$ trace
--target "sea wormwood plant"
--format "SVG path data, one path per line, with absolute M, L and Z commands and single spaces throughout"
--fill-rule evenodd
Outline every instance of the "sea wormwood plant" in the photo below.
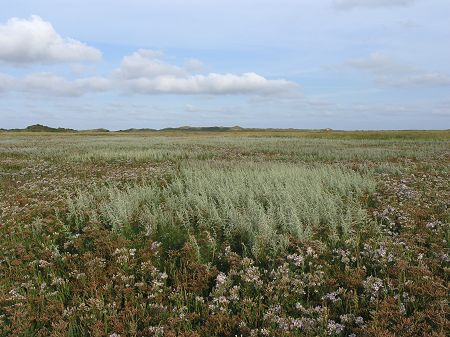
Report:
M 84 221 L 98 222 L 116 231 L 143 233 L 161 242 L 168 248 L 180 248 L 191 235 L 199 237 L 206 230 L 216 243 L 228 243 L 237 251 L 257 257 L 277 254 L 285 250 L 291 237 L 297 240 L 310 240 L 319 234 L 331 242 L 348 238 L 355 230 L 354 226 L 367 220 L 360 201 L 362 194 L 375 190 L 375 183 L 367 177 L 341 167 L 322 165 L 313 167 L 276 163 L 265 164 L 245 163 L 233 164 L 212 161 L 208 163 L 184 165 L 178 177 L 165 187 L 153 184 L 128 187 L 122 190 L 115 187 L 104 187 L 87 193 L 80 193 L 69 200 L 68 219 L 78 226 Z

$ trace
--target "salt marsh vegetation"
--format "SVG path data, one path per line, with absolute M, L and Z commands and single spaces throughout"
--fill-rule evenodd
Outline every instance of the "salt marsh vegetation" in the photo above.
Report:
M 450 214 L 450 134 L 446 133 L 338 133 L 266 132 L 253 133 L 213 133 L 71 134 L 0 134 L 0 336 L 381 336 L 445 336 L 449 329 L 448 290 Z

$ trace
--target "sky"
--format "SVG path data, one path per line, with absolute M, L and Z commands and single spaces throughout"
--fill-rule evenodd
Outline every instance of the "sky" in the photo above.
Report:
M 234 126 L 266 128 L 328 128 L 348 130 L 363 129 L 450 129 L 450 0 L 239 0 L 125 0 L 38 0 L 16 0 L 4 5 L 0 2 L 0 128 L 19 128 L 38 123 L 56 127 L 82 129 L 105 128 L 112 130 L 132 128 L 158 128 L 184 126 Z

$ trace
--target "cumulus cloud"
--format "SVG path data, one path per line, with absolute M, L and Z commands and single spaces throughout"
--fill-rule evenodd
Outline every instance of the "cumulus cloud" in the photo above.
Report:
M 170 75 L 175 76 L 182 76 L 186 75 L 186 71 L 177 66 L 166 63 L 158 59 L 159 56 L 163 56 L 158 52 L 153 52 L 155 51 L 141 49 L 131 55 L 125 56 L 122 61 L 120 68 L 116 70 L 115 75 L 120 78 L 126 80 L 139 78 L 143 77 L 148 78 L 152 78 L 164 75 L 166 76 Z
M 146 94 L 208 94 L 212 95 L 231 94 L 251 94 L 268 95 L 290 90 L 296 86 L 295 84 L 286 80 L 269 80 L 260 75 L 250 72 L 238 75 L 230 73 L 226 74 L 210 73 L 206 75 L 197 74 L 193 74 L 188 71 L 188 67 L 181 67 L 164 62 L 159 59 L 150 51 L 140 50 L 124 58 L 120 67 L 115 72 L 115 76 L 119 79 L 121 84 L 128 90 L 135 93 Z M 193 64 L 198 66 L 198 61 Z
M 213 95 L 228 94 L 273 94 L 292 89 L 295 85 L 289 81 L 283 80 L 269 80 L 255 73 L 245 73 L 241 75 L 229 74 L 221 74 L 211 73 L 207 75 L 193 75 L 186 77 L 162 76 L 155 78 L 140 78 L 132 80 L 128 82 L 129 88 L 133 91 L 145 94 L 159 93 L 182 94 L 209 94 Z
M 29 19 L 10 18 L 6 23 L 0 26 L 0 61 L 16 64 L 39 63 L 71 62 L 78 61 L 95 61 L 101 59 L 101 52 L 97 49 L 87 45 L 79 41 L 69 38 L 65 38 L 57 33 L 50 22 L 45 21 L 38 16 L 33 16 Z
M 351 9 L 356 8 L 372 8 L 389 7 L 402 6 L 406 6 L 410 5 L 416 1 L 414 0 L 334 0 L 333 4 L 335 8 L 343 10 Z
M 350 60 L 345 63 L 345 67 L 349 67 L 355 69 L 367 72 L 373 76 L 375 82 L 381 85 L 396 87 L 435 87 L 450 86 L 450 76 L 445 74 L 424 71 L 408 65 L 397 62 L 382 53 L 376 52 L 368 56 L 367 58 L 355 59 Z

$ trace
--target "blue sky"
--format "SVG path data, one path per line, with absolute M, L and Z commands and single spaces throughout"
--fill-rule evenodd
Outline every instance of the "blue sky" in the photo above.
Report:
M 134 127 L 159 128 L 184 125 L 206 126 L 219 125 L 254 127 L 333 128 L 338 129 L 448 129 L 450 125 L 450 28 L 448 21 L 450 2 L 446 0 L 319 0 L 240 1 L 170 0 L 161 1 L 121 0 L 111 1 L 17 0 L 2 7 L 0 14 L 0 128 L 23 127 L 35 123 L 82 129 L 103 127 L 115 130 Z

